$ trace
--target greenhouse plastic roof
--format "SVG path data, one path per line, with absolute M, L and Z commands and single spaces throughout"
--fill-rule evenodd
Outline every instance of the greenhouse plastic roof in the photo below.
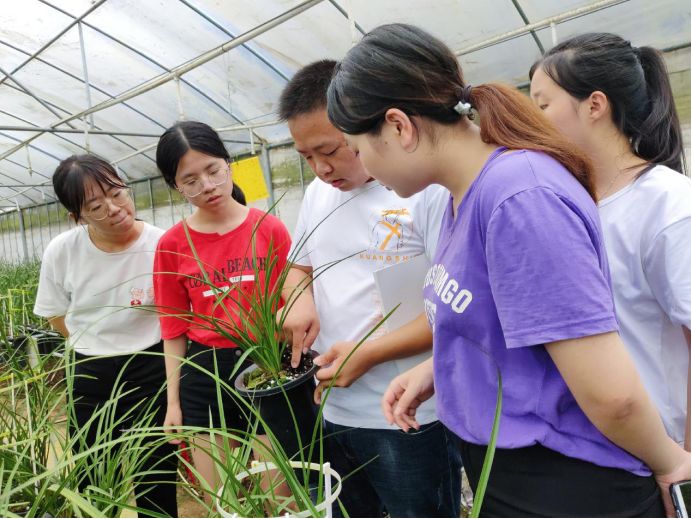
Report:
M 415 23 L 441 38 L 457 52 L 468 82 L 476 84 L 495 79 L 513 84 L 526 83 L 529 65 L 557 40 L 585 31 L 613 31 L 635 43 L 669 50 L 690 45 L 690 4 L 688 0 L 483 0 L 23 0 L 19 2 L 3 2 L 0 23 L 0 207 L 17 204 L 24 206 L 54 200 L 48 182 L 59 160 L 88 149 L 118 164 L 119 171 L 131 180 L 157 176 L 153 149 L 160 133 L 181 117 L 204 121 L 219 129 L 232 155 L 260 146 L 282 143 L 291 138 L 285 125 L 277 123 L 277 101 L 284 84 L 301 67 L 320 58 L 339 59 L 362 34 L 385 22 Z

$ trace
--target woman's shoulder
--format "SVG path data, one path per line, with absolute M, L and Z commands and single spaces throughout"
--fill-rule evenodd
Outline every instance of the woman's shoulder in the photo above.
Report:
M 161 233 L 158 242 L 158 247 L 168 249 L 175 247 L 183 240 L 187 241 L 182 221 L 175 224 L 167 230 L 164 231 L 156 227 L 150 226 L 156 231 Z
M 565 166 L 552 156 L 539 151 L 521 149 L 506 151 L 486 166 L 481 189 L 481 195 L 487 208 L 491 211 L 511 199 L 524 193 L 539 191 L 545 191 L 550 192 L 560 199 L 568 202 L 571 207 L 581 207 L 584 212 L 596 212 L 595 203 L 588 192 Z
M 80 225 L 61 233 L 51 240 L 44 250 L 44 259 L 53 256 L 58 255 L 63 252 L 74 251 L 79 252 L 84 245 L 84 239 L 89 240 L 86 228 Z
M 640 212 L 648 210 L 650 219 L 655 222 L 658 227 L 664 228 L 683 219 L 689 219 L 692 213 L 691 201 L 692 193 L 692 183 L 688 177 L 665 166 L 658 165 L 643 175 L 633 183 L 629 194 L 629 203 L 634 204 L 639 208 Z
M 248 217 L 253 224 L 258 226 L 259 231 L 274 233 L 275 232 L 287 232 L 286 227 L 282 220 L 270 213 L 256 208 L 250 208 Z
M 689 197 L 692 192 L 692 183 L 689 177 L 663 165 L 657 165 L 645 173 L 634 183 L 633 187 L 636 191 L 652 195 L 662 196 L 673 199 L 684 199 L 689 200 Z

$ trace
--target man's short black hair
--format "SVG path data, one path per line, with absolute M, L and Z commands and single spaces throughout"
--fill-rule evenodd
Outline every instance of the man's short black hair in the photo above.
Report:
M 326 108 L 327 102 L 326 95 L 337 61 L 325 59 L 310 64 L 300 69 L 286 85 L 281 94 L 279 104 L 279 115 L 281 120 L 286 121 L 300 115 L 306 114 L 320 108 Z

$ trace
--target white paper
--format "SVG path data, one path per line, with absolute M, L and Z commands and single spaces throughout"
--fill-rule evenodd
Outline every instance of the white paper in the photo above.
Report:
M 425 277 L 430 266 L 430 261 L 424 253 L 407 261 L 388 266 L 372 273 L 379 293 L 383 316 L 386 315 L 398 305 L 400 305 L 384 323 L 388 331 L 396 330 L 420 315 L 424 311 L 423 294 L 423 286 Z M 431 355 L 432 351 L 428 351 L 411 357 L 394 361 L 401 373 L 424 361 Z

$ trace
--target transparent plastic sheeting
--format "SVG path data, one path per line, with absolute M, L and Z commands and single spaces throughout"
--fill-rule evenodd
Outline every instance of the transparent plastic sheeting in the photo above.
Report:
M 0 207 L 16 204 L 27 206 L 42 202 L 51 188 L 26 190 L 22 186 L 46 183 L 60 158 L 89 149 L 114 162 L 156 142 L 156 136 L 181 117 L 200 120 L 217 128 L 276 121 L 277 98 L 286 82 L 300 67 L 320 58 L 339 59 L 362 34 L 385 22 L 410 22 L 431 31 L 458 52 L 468 82 L 476 84 L 493 80 L 525 85 L 529 66 L 554 41 L 585 31 L 616 31 L 636 45 L 648 44 L 664 50 L 690 44 L 690 5 L 688 0 L 626 0 L 619 2 L 556 0 L 325 0 L 180 76 L 178 83 L 172 80 L 86 117 L 55 127 L 77 133 L 39 133 L 29 128 L 51 128 L 60 120 L 114 98 L 168 72 L 302 4 L 305 0 L 27 0 L 3 3 L 0 12 L 0 196 Z M 232 154 L 247 152 L 251 145 L 284 143 L 290 136 L 284 124 L 223 133 Z M 151 151 L 118 162 L 121 171 L 131 180 L 157 176 Z M 492 38 L 565 13 L 605 5 L 579 16 L 515 36 L 512 40 L 492 42 Z M 89 97 L 85 86 L 82 48 L 89 82 Z M 466 52 L 484 41 L 484 48 Z M 85 126 L 98 133 L 84 135 Z M 28 146 L 16 147 L 30 138 Z

